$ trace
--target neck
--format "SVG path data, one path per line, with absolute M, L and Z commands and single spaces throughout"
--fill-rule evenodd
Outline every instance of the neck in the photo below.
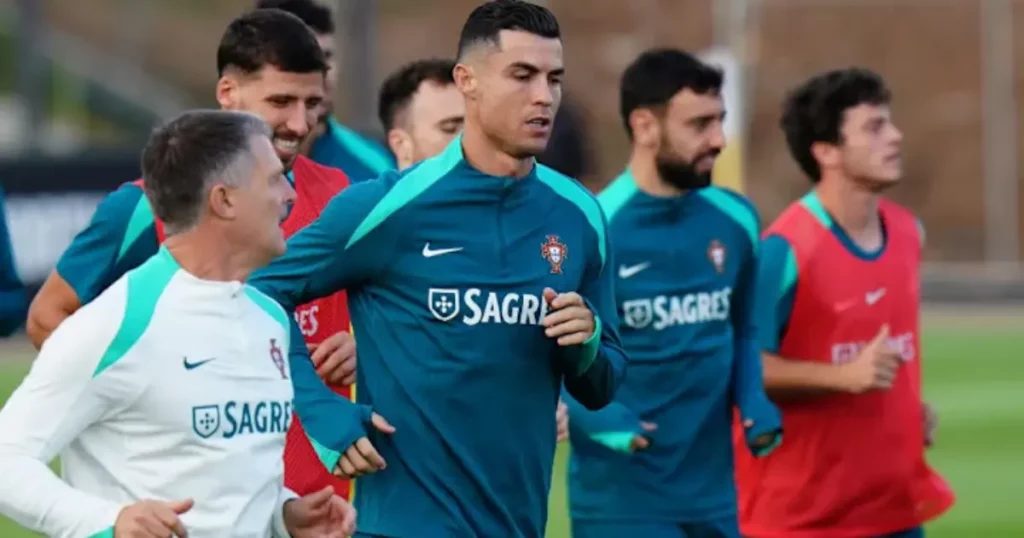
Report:
M 198 227 L 196 229 L 167 237 L 164 245 L 182 269 L 199 279 L 224 282 L 245 281 L 254 269 L 261 265 L 253 259 L 252 253 L 232 245 L 220 235 Z
M 464 128 L 462 136 L 462 148 L 465 159 L 472 167 L 490 176 L 522 178 L 529 174 L 534 165 L 534 157 L 521 159 L 511 156 L 495 146 L 477 124 L 468 121 Z
M 682 195 L 685 191 L 670 184 L 661 178 L 656 166 L 654 157 L 634 148 L 629 163 L 629 169 L 639 190 L 656 197 L 674 197 Z
M 879 226 L 880 222 L 878 211 L 879 195 L 861 186 L 857 182 L 841 177 L 828 177 L 823 175 L 815 191 L 824 208 L 828 211 L 841 227 L 849 233 L 856 234 L 867 231 Z

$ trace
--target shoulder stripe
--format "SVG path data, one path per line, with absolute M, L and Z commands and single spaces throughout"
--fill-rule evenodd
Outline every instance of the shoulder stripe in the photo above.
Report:
M 544 183 L 559 195 L 577 206 L 584 214 L 589 223 L 597 234 L 602 267 L 606 259 L 606 244 L 604 224 L 601 207 L 595 197 L 588 191 L 579 182 L 552 169 L 537 163 L 537 178 Z
M 179 269 L 178 264 L 165 249 L 161 248 L 157 255 L 127 274 L 127 287 L 124 317 L 118 330 L 92 375 L 97 376 L 121 359 L 135 344 L 147 329 L 152 319 L 157 303 L 173 277 Z
M 783 294 L 787 293 L 793 289 L 797 283 L 799 271 L 794 250 L 790 247 L 787 249 L 785 263 L 783 270 L 780 288 L 780 292 Z
M 394 168 L 383 149 L 366 140 L 363 136 L 349 129 L 332 118 L 329 121 L 329 132 L 338 144 L 352 152 L 357 157 L 370 169 L 379 174 Z
M 286 332 L 286 334 L 290 332 L 290 320 L 284 308 L 277 302 L 253 286 L 245 284 L 244 290 L 248 298 L 252 301 L 269 316 L 279 323 Z
M 608 220 L 611 221 L 619 210 L 626 205 L 631 198 L 638 190 L 631 172 L 627 169 L 610 183 L 602 192 L 597 195 L 598 200 L 605 213 Z
M 801 198 L 799 202 L 825 229 L 831 229 L 833 224 L 832 218 L 822 204 L 816 193 L 813 190 Z
M 131 215 L 117 255 L 117 261 L 120 261 L 137 239 L 143 234 L 146 229 L 155 224 L 154 216 L 147 197 L 143 194 L 139 199 Z
M 752 247 L 756 253 L 759 244 L 760 219 L 756 211 L 748 200 L 718 187 L 711 186 L 698 190 L 699 194 L 740 225 L 746 232 L 750 239 Z
M 461 134 L 451 143 L 445 151 L 438 155 L 422 162 L 398 181 L 394 185 L 380 200 L 363 220 L 358 225 L 345 246 L 346 250 L 383 223 L 387 218 L 406 205 L 454 169 L 462 159 Z

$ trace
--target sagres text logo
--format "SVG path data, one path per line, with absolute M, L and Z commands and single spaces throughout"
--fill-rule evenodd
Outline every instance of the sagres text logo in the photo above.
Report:
M 467 325 L 489 324 L 530 325 L 539 325 L 548 312 L 548 304 L 542 298 L 541 293 L 500 293 L 474 288 L 465 289 L 447 288 L 429 288 L 427 299 L 429 312 L 437 321 L 446 322 L 458 320 Z
M 231 400 L 221 404 L 211 404 L 192 407 L 192 427 L 196 435 L 204 440 L 217 436 L 227 439 L 242 435 L 273 434 L 285 434 L 289 429 L 292 416 L 292 400 L 280 401 L 272 400 L 240 401 Z
M 651 298 L 640 298 L 622 302 L 622 318 L 627 327 L 638 330 L 650 327 L 654 330 L 660 331 L 673 326 L 687 325 L 718 321 L 725 321 L 729 319 L 731 303 L 731 287 L 727 287 L 713 291 L 696 292 L 678 296 L 661 295 Z

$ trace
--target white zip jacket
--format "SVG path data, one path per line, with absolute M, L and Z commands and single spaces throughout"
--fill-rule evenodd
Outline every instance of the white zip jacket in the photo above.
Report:
M 163 247 L 155 257 L 126 275 L 60 325 L 44 345 L 31 370 L 0 413 L 0 511 L 28 529 L 61 538 L 112 537 L 115 520 L 123 506 L 145 499 L 168 500 L 195 499 L 195 507 L 180 517 L 193 538 L 262 538 L 287 535 L 282 518 L 283 503 L 296 496 L 283 486 L 283 450 L 292 412 L 293 391 L 288 368 L 289 327 L 285 311 L 275 302 L 244 283 L 203 281 L 185 272 Z M 59 453 L 62 462 L 63 482 L 46 465 Z

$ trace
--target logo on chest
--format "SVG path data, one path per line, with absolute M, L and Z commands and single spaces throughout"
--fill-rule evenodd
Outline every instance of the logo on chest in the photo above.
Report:
M 541 248 L 542 257 L 549 262 L 551 274 L 562 274 L 562 266 L 568 255 L 568 250 L 565 244 L 559 241 L 559 235 L 548 235 L 545 243 L 542 243 Z
M 265 400 L 246 402 L 232 400 L 221 404 L 202 405 L 193 407 L 191 420 L 194 433 L 201 439 L 209 439 L 218 434 L 225 439 L 231 439 L 238 436 L 269 434 L 285 434 L 289 429 L 292 416 L 292 404 L 291 400 L 281 401 Z
M 282 379 L 288 379 L 287 371 L 287 365 L 285 361 L 285 358 L 281 349 L 277 344 L 277 340 L 272 338 L 269 340 L 270 346 L 270 356 L 271 360 L 280 373 Z
M 548 305 L 539 294 L 521 293 L 507 293 L 487 292 L 478 288 L 471 288 L 464 290 L 452 288 L 430 288 L 428 292 L 428 310 L 435 319 L 442 322 L 449 322 L 461 316 L 461 320 L 464 324 L 472 326 L 480 324 L 539 325 L 548 312 Z
M 707 257 L 715 269 L 719 274 L 723 273 L 725 269 L 727 250 L 725 246 L 715 238 L 709 244 L 707 251 Z
M 726 287 L 719 290 L 689 293 L 679 296 L 660 295 L 655 297 L 627 300 L 622 303 L 622 321 L 628 327 L 635 330 L 650 328 L 658 332 L 674 326 L 692 325 L 729 319 L 731 308 L 731 287 Z

